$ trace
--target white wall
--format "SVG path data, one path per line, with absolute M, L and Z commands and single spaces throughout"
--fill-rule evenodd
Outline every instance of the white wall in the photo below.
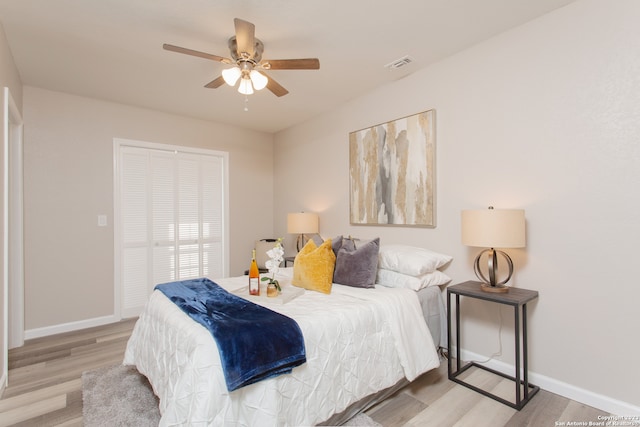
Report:
M 529 306 L 530 369 L 543 384 L 576 399 L 617 412 L 640 412 L 639 371 L 634 368 L 640 348 L 637 331 L 640 320 L 636 241 L 640 240 L 640 199 L 637 187 L 640 178 L 640 3 L 636 0 L 581 0 L 364 96 L 324 116 L 276 135 L 275 188 L 284 189 L 275 193 L 275 235 L 286 235 L 286 213 L 302 210 L 319 212 L 321 233 L 325 238 L 344 233 L 364 237 L 380 236 L 382 244 L 399 242 L 428 248 L 455 256 L 447 271 L 454 283 L 474 279 L 472 261 L 478 250 L 460 244 L 460 210 L 471 208 L 525 208 L 528 238 L 526 249 L 509 251 L 516 265 L 514 286 L 538 290 L 541 297 Z M 349 226 L 348 132 L 434 108 L 437 112 L 437 227 L 433 229 Z M 469 301 L 462 346 L 468 351 L 487 356 L 498 350 L 498 308 L 479 301 Z M 513 364 L 512 311 L 505 307 L 501 310 L 506 324 L 503 334 L 503 361 Z
M 0 23 L 0 85 L 5 86 L 9 88 L 16 104 L 18 110 L 22 111 L 22 83 L 17 69 L 14 62 L 13 57 L 7 42 L 3 27 Z
M 26 328 L 33 336 L 58 331 L 54 327 L 71 324 L 73 329 L 81 326 L 83 321 L 113 315 L 114 308 L 113 161 L 113 138 L 119 138 L 229 151 L 230 249 L 230 275 L 239 275 L 248 267 L 251 249 L 256 238 L 273 235 L 273 139 L 270 135 L 188 118 L 25 86 L 24 91 L 25 157 L 25 282 Z M 107 214 L 108 227 L 97 227 L 97 216 Z

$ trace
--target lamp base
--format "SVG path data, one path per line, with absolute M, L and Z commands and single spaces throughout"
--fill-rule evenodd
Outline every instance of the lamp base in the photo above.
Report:
M 490 284 L 482 283 L 481 284 L 481 290 L 485 292 L 492 293 L 508 293 L 509 291 L 509 287 L 502 285 L 491 286 Z
M 296 241 L 296 246 L 297 252 L 301 252 L 300 251 L 305 245 L 306 244 L 305 239 L 305 234 L 299 234 Z M 309 240 L 307 237 L 307 241 Z
M 482 290 L 487 292 L 502 293 L 508 292 L 508 287 L 504 286 L 510 279 L 513 273 L 513 263 L 510 257 L 504 252 L 490 248 L 479 253 L 474 262 L 474 272 L 482 284 Z M 507 278 L 499 282 L 497 276 L 498 270 L 497 254 L 499 254 L 504 257 L 507 262 L 508 270 Z M 484 275 L 480 267 L 480 263 L 482 256 L 486 253 L 487 255 L 487 269 L 489 274 L 488 278 Z

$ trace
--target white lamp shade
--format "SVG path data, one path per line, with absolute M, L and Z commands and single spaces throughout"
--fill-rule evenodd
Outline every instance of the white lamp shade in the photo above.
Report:
M 253 84 L 254 89 L 256 90 L 260 90 L 266 87 L 266 86 L 268 82 L 268 78 L 256 70 L 252 70 L 250 73 L 250 78 Z
M 239 87 L 238 88 L 238 92 L 245 95 L 250 95 L 254 93 L 251 81 L 249 78 L 245 78 L 243 77 L 240 81 Z
M 228 85 L 233 86 L 235 85 L 237 81 L 240 77 L 242 73 L 239 67 L 235 66 L 237 67 L 222 70 L 222 76 L 224 80 Z
M 483 210 L 463 210 L 461 217 L 462 243 L 467 246 L 491 248 L 518 248 L 525 247 L 525 223 L 524 210 L 514 209 L 485 209 Z
M 318 219 L 318 215 L 314 213 L 308 213 L 303 212 L 299 213 L 289 213 L 287 217 L 287 232 L 291 234 L 311 234 L 318 233 L 319 228 L 318 225 L 319 221 Z

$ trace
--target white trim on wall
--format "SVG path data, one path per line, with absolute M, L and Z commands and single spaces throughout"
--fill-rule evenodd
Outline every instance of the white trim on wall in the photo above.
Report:
M 69 332 L 115 323 L 121 320 L 116 314 L 112 315 L 78 321 L 61 324 L 28 330 L 25 331 L 25 338 L 26 340 L 54 335 L 57 334 Z
M 3 261 L 2 289 L 3 297 L 2 314 L 3 318 L 2 345 L 2 371 L 0 375 L 0 396 L 7 385 L 8 377 L 8 348 L 23 345 L 24 317 L 24 291 L 22 215 L 22 118 L 8 87 L 4 87 L 3 94 L 3 217 Z
M 8 128 L 4 131 L 8 131 L 8 169 L 5 173 L 8 177 L 8 204 L 7 208 L 8 220 L 8 268 L 9 306 L 9 324 L 8 349 L 24 346 L 24 331 L 25 327 L 24 314 L 25 309 L 24 286 L 24 227 L 23 156 L 23 119 L 7 87 L 9 102 Z

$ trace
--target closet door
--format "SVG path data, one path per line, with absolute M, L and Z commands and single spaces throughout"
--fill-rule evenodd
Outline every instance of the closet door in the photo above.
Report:
M 121 240 L 120 249 L 121 313 L 123 318 L 138 315 L 156 284 L 205 276 L 213 278 L 225 276 L 224 236 L 224 198 L 226 182 L 226 156 L 214 152 L 210 154 L 125 145 L 119 147 L 119 201 Z

